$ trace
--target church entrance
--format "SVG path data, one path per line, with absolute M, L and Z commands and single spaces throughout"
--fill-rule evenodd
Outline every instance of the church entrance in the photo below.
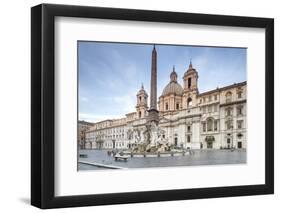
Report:
M 211 135 L 212 136 L 206 136 L 205 140 L 207 144 L 207 149 L 212 149 L 213 148 L 213 144 L 215 141 L 215 137 Z
M 208 149 L 212 149 L 213 147 L 213 142 L 207 142 L 207 147 Z

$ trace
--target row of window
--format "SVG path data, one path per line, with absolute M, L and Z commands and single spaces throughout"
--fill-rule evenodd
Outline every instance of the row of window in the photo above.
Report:
M 208 97 L 204 97 L 199 100 L 200 105 L 201 103 L 212 102 L 213 100 L 216 101 L 218 100 L 218 94 L 214 94 L 216 95 L 209 95 Z M 230 91 L 228 92 L 227 92 L 225 96 L 226 100 L 226 102 L 231 102 L 233 98 L 233 95 L 231 91 Z M 241 89 L 239 90 L 237 90 L 236 94 L 238 99 L 241 99 L 243 94 L 243 90 Z
M 203 132 L 214 131 L 218 131 L 219 121 L 217 120 L 211 119 L 207 119 L 207 121 L 206 122 L 202 122 L 202 126 Z M 225 123 L 226 130 L 230 130 L 233 129 L 233 120 L 227 120 Z M 237 120 L 237 129 L 242 129 L 243 127 L 243 120 Z
M 213 105 L 209 105 L 200 107 L 200 109 L 203 113 L 207 113 L 216 112 L 218 111 L 219 105 L 217 104 L 211 104 Z
M 186 137 L 187 143 L 191 143 L 191 135 L 187 135 L 187 139 Z M 243 136 L 243 134 L 239 133 L 237 135 L 238 140 L 239 138 L 240 140 Z M 174 139 L 175 145 L 179 144 L 178 143 L 178 139 L 176 136 Z M 228 141 L 231 139 L 227 138 L 227 142 Z
M 192 99 L 189 97 L 187 100 L 187 106 L 190 107 L 192 106 Z M 175 110 L 179 110 L 180 108 L 180 104 L 181 103 L 177 102 L 176 101 Z M 166 101 L 165 105 L 165 109 L 166 111 L 170 110 L 169 105 Z
M 213 106 L 213 111 L 216 112 L 217 112 L 218 108 L 218 104 L 213 104 L 215 105 L 202 106 L 201 108 L 203 111 L 203 113 L 210 112 L 212 112 L 212 108 Z M 232 101 L 232 95 L 230 91 L 226 97 L 226 101 L 227 103 Z M 188 98 L 187 103 L 187 107 L 191 107 L 192 105 L 192 99 L 190 98 Z M 177 102 L 175 108 L 177 110 L 181 109 L 180 108 L 180 104 L 181 103 Z M 165 103 L 165 110 L 168 111 L 169 109 L 169 104 L 167 103 Z M 211 97 L 213 96 L 209 96 L 209 102 L 213 101 L 212 100 Z M 217 95 L 214 95 L 214 100 L 217 100 Z M 242 96 L 242 94 L 238 93 L 239 94 L 241 95 L 238 95 L 238 98 L 241 98 Z M 205 99 L 206 99 L 204 96 L 203 101 L 203 103 L 205 103 Z M 200 99 L 200 105 L 202 100 L 202 99 Z
M 233 120 L 228 120 L 225 122 L 226 130 L 230 130 L 233 129 Z M 244 124 L 243 120 L 237 120 L 237 129 L 242 129 L 243 127 L 243 122 Z
M 127 145 L 123 142 L 115 142 L 115 147 L 118 148 L 123 148 L 124 146 L 127 147 Z M 113 148 L 113 143 L 109 142 L 105 142 L 103 145 L 104 148 Z
M 114 126 L 118 126 L 118 124 L 122 123 L 118 121 L 119 122 L 115 122 L 113 126 L 113 123 L 112 125 L 103 125 L 101 126 L 101 124 L 99 124 L 95 127 L 101 127 L 94 130 L 96 130 L 96 132 L 105 132 L 103 131 L 109 132 L 107 131 L 113 132 L 111 131 L 115 132 L 119 132 L 124 131 L 123 125 L 122 127 L 121 125 L 118 127 L 114 127 Z M 103 128 L 105 127 L 109 127 L 106 129 L 101 129 L 99 128 Z
M 208 97 L 204 97 L 199 100 L 200 105 L 202 103 L 211 102 L 212 100 L 217 101 L 218 99 L 218 95 L 216 94 L 214 95 L 209 95 Z
M 107 135 L 109 134 L 122 133 L 124 134 L 124 128 L 115 128 L 111 129 L 105 130 L 89 133 L 88 134 L 92 136 L 97 135 L 102 135 L 107 134 Z
M 233 95 L 231 91 L 230 91 L 226 93 L 226 103 L 231 102 L 233 98 Z M 241 99 L 242 97 L 243 90 L 242 92 L 242 90 L 238 90 L 236 94 L 238 99 Z
M 94 135 L 87 135 L 86 138 L 91 139 L 92 138 L 93 139 L 98 138 L 102 139 L 109 138 L 123 138 L 124 136 L 124 134 L 120 134 L 118 135 L 96 135 L 98 136 Z
M 97 138 L 104 139 L 111 139 L 120 138 L 124 138 L 124 134 L 120 134 L 116 135 L 103 135 L 93 136 L 95 135 L 91 136 L 87 136 L 87 139 L 93 139 Z
M 176 108 L 174 109 L 179 110 L 180 108 L 180 104 L 178 101 L 176 104 Z M 167 103 L 165 103 L 165 110 L 168 111 L 169 109 L 169 104 Z
M 218 104 L 212 104 L 214 105 L 209 105 L 200 107 L 200 109 L 203 113 L 207 113 L 218 112 L 219 106 Z M 240 105 L 236 107 L 236 115 L 239 116 L 243 115 L 243 107 L 244 106 Z M 230 116 L 233 115 L 233 107 L 229 107 L 225 109 L 225 114 L 226 116 Z
M 96 127 L 99 128 L 104 128 L 110 125 L 110 123 L 108 122 L 104 122 L 102 123 L 96 124 Z
M 202 122 L 202 126 L 203 132 L 210 131 L 218 131 L 218 125 L 219 121 L 218 120 L 210 119 L 212 118 L 208 119 L 207 120 L 206 122 Z
M 243 115 L 243 107 L 244 106 L 240 105 L 236 107 L 236 115 L 239 116 Z M 229 107 L 225 109 L 225 114 L 226 116 L 230 116 L 233 115 L 233 107 Z
M 119 120 L 109 121 L 104 121 L 100 123 L 96 124 L 94 125 L 96 126 L 94 126 L 96 130 L 102 129 L 108 127 L 113 127 L 118 125 L 122 125 L 125 121 L 125 119 L 117 119 Z

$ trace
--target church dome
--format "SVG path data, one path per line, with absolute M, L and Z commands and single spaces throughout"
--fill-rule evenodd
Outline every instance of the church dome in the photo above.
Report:
M 165 96 L 171 94 L 179 95 L 179 96 L 183 95 L 183 89 L 181 85 L 176 82 L 173 82 L 173 81 L 169 83 L 164 89 L 162 93 L 162 96 Z
M 173 66 L 173 70 L 171 74 L 170 75 L 170 80 L 169 84 L 165 87 L 162 93 L 162 96 L 165 96 L 170 94 L 174 94 L 180 96 L 184 95 L 183 94 L 183 90 L 182 86 L 178 83 L 177 82 L 177 75 L 175 71 L 175 69 Z

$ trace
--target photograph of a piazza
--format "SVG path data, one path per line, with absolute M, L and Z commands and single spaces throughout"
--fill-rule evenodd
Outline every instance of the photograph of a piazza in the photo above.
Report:
M 247 83 L 246 79 L 247 55 L 247 48 L 151 44 L 78 41 L 78 125 L 77 129 L 78 143 L 78 171 L 85 170 L 102 170 L 161 167 L 243 164 L 247 163 Z

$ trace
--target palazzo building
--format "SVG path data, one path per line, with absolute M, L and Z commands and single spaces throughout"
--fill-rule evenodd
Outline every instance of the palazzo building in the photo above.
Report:
M 152 101 L 157 98 L 156 84 L 151 94 L 156 98 L 150 97 L 152 104 L 149 110 L 148 103 L 148 95 L 143 85 L 136 93 L 136 110 L 127 114 L 122 118 L 118 119 L 110 119 L 92 124 L 85 132 L 85 148 L 90 149 L 127 149 L 145 141 L 144 136 L 145 126 L 147 122 L 157 110 L 159 113 L 159 122 L 158 124 L 162 131 L 162 136 L 171 145 L 188 149 L 214 149 L 235 148 L 239 149 L 247 147 L 247 109 L 246 105 L 247 95 L 247 85 L 246 81 L 215 89 L 202 93 L 199 92 L 198 83 L 199 74 L 190 61 L 190 63 L 182 78 L 184 83 L 181 85 L 178 80 L 178 76 L 174 66 L 170 74 L 170 82 L 166 85 L 158 99 L 158 105 Z M 152 75 L 156 75 L 157 63 L 157 53 L 154 46 L 152 53 Z M 151 82 L 151 88 L 157 82 Z
M 78 121 L 78 144 L 81 149 L 85 149 L 86 145 L 86 131 L 90 129 L 90 128 L 93 124 L 89 122 L 84 121 L 82 120 L 83 121 Z

